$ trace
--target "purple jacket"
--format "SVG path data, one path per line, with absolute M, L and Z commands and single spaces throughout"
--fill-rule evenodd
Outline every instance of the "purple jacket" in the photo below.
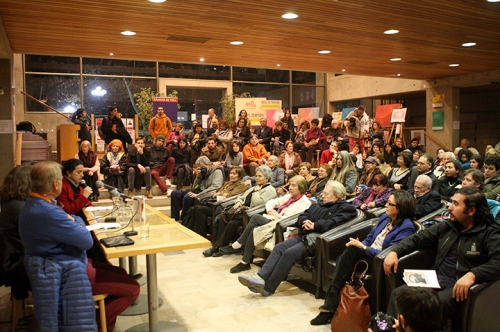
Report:
M 382 250 L 397 243 L 411 235 L 415 232 L 415 228 L 413 223 L 409 218 L 405 218 L 402 223 L 398 225 L 393 227 L 389 232 L 384 239 L 382 246 Z M 379 218 L 379 222 L 362 242 L 366 247 L 366 253 L 369 257 L 373 257 L 380 253 L 381 250 L 377 250 L 370 247 L 370 245 L 374 242 L 376 238 L 383 230 L 386 226 L 389 221 L 389 217 L 385 213 Z
M 377 195 L 373 201 L 376 205 L 376 207 L 384 207 L 388 200 L 388 199 L 393 191 L 392 187 L 387 189 Z M 368 187 L 362 191 L 361 194 L 356 197 L 353 201 L 353 205 L 357 208 L 359 208 L 366 200 L 372 193 L 373 190 L 372 187 Z

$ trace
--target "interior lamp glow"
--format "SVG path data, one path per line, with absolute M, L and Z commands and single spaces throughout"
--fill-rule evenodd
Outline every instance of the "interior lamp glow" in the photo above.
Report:
M 107 92 L 104 88 L 103 90 L 100 86 L 97 86 L 93 91 L 92 89 L 91 94 L 94 96 L 100 97 L 104 96 Z

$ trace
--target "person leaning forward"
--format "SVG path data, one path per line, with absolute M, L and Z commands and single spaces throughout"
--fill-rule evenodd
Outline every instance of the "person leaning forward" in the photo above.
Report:
M 457 191 L 452 198 L 452 202 L 449 208 L 450 220 L 441 222 L 411 236 L 397 244 L 384 260 L 384 271 L 388 275 L 396 272 L 398 267 L 398 259 L 416 250 L 429 249 L 437 250 L 437 255 L 432 269 L 436 271 L 441 290 L 437 293 L 443 305 L 441 326 L 443 327 L 456 311 L 461 303 L 467 299 L 471 286 L 479 282 L 500 280 L 500 231 L 499 226 L 495 224 L 489 210 L 485 196 L 477 188 L 467 187 Z M 403 285 L 392 292 L 388 310 L 388 314 L 395 316 L 397 313 L 394 298 Z

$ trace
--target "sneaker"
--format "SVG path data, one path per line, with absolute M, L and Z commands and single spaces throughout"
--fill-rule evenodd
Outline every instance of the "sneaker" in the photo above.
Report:
M 317 316 L 313 319 L 310 322 L 311 325 L 316 325 L 314 326 L 321 325 L 325 325 L 330 323 L 332 318 L 333 318 L 334 313 L 332 312 L 320 312 L 318 316 Z
M 150 189 L 149 188 L 146 192 L 146 196 L 148 199 L 152 199 L 153 197 L 153 196 Z
M 245 264 L 240 262 L 235 266 L 230 269 L 230 273 L 239 273 L 243 271 L 249 270 L 251 269 L 250 264 Z
M 258 274 L 252 274 L 254 275 L 240 276 L 238 278 L 239 282 L 243 285 L 248 287 L 252 292 L 259 293 L 263 296 L 268 296 L 272 294 L 270 293 L 264 289 L 265 285 L 265 280 L 261 278 Z
M 213 246 L 208 249 L 204 251 L 203 250 L 203 255 L 206 257 L 212 257 L 213 254 L 217 251 L 218 251 L 218 248 L 215 246 Z
M 171 186 L 172 185 L 170 179 L 168 178 L 167 177 L 165 183 L 169 186 Z
M 224 255 L 239 254 L 241 254 L 243 250 L 243 248 L 235 249 L 230 245 L 228 246 L 222 247 L 218 250 Z

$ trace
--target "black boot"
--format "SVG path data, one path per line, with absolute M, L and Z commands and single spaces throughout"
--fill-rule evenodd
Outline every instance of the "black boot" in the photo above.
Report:
M 317 316 L 313 319 L 310 322 L 311 325 L 325 325 L 330 323 L 332 318 L 333 318 L 334 313 L 332 312 L 320 312 L 318 316 Z
M 339 298 L 339 292 L 336 286 L 332 284 L 329 288 L 326 294 L 324 304 L 319 308 L 320 312 L 329 312 L 334 313 L 336 310 L 338 306 Z
M 203 250 L 203 255 L 206 257 L 212 257 L 213 254 L 219 251 L 219 247 L 214 245 L 215 246 L 213 246 L 208 249 L 204 251 Z

